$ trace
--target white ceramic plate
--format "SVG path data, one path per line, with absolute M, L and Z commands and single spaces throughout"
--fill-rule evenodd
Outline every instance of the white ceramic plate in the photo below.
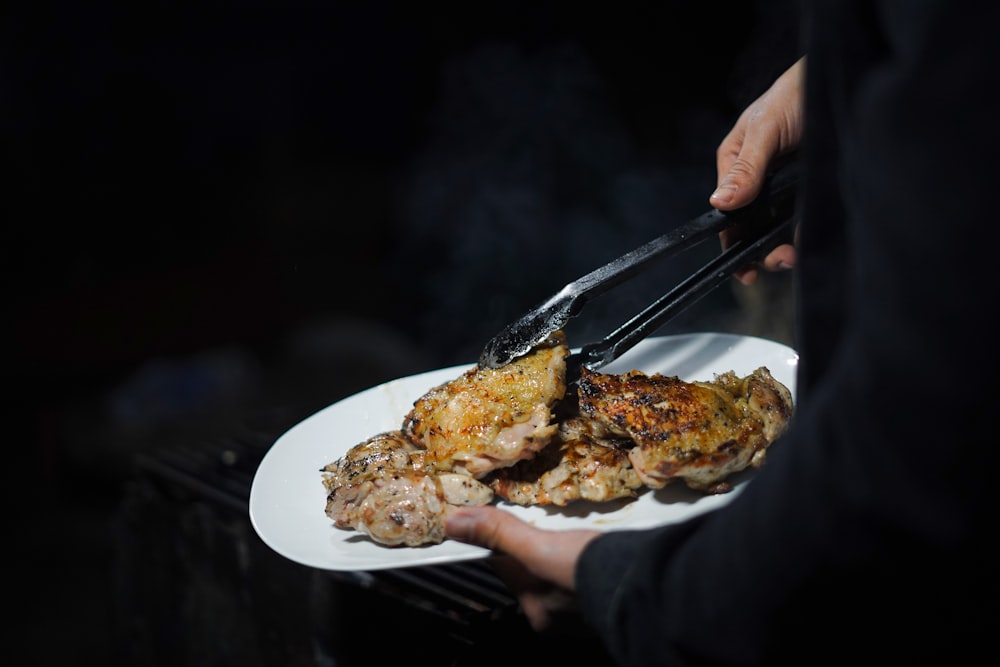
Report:
M 387 382 L 344 399 L 313 414 L 281 435 L 263 458 L 253 480 L 249 503 L 251 523 L 262 540 L 277 553 L 304 565 L 327 570 L 373 570 L 446 563 L 485 557 L 489 551 L 449 540 L 433 546 L 388 548 L 355 531 L 336 528 L 325 514 L 326 492 L 319 469 L 344 454 L 349 448 L 380 432 L 398 429 L 413 403 L 431 388 L 460 376 L 471 364 L 432 371 Z M 732 370 L 743 376 L 764 365 L 794 393 L 798 355 L 789 347 L 769 340 L 729 334 L 709 333 L 647 338 L 601 371 L 618 373 L 633 369 L 676 376 L 689 381 L 714 379 L 714 374 Z M 677 522 L 728 503 L 748 482 L 752 473 L 745 472 L 730 493 L 711 496 L 692 491 L 679 483 L 641 494 L 637 499 L 599 503 L 581 502 L 564 507 L 522 507 L 500 501 L 498 505 L 543 528 L 567 529 L 588 527 L 606 531 L 654 526 Z

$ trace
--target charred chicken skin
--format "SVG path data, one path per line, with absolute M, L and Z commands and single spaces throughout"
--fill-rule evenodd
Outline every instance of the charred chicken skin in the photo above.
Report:
M 790 391 L 773 377 L 766 368 L 762 367 L 742 378 L 731 371 L 718 375 L 712 382 L 685 382 L 675 376 L 647 375 L 635 370 L 617 375 L 584 370 L 579 384 L 580 412 L 606 426 L 612 433 L 627 437 L 636 444 L 629 451 L 629 460 L 642 482 L 650 488 L 661 488 L 674 479 L 681 479 L 691 488 L 712 493 L 721 493 L 730 490 L 726 477 L 749 466 L 759 467 L 763 462 L 767 447 L 784 431 L 791 417 L 793 406 Z

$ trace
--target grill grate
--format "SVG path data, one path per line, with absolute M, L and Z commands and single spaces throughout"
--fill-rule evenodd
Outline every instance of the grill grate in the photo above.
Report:
M 137 457 L 137 467 L 141 474 L 158 479 L 189 496 L 248 518 L 250 489 L 257 466 L 282 429 L 245 425 L 232 434 L 192 444 L 183 443 Z M 422 611 L 450 621 L 462 627 L 470 628 L 516 611 L 516 601 L 486 563 L 481 560 L 451 564 L 358 572 L 329 572 L 328 576 L 395 599 Z
M 358 572 L 334 572 L 302 566 L 275 553 L 258 538 L 249 521 L 249 494 L 256 467 L 277 437 L 297 421 L 301 412 L 276 411 L 255 424 L 245 423 L 219 437 L 180 443 L 136 456 L 136 475 L 131 481 L 121 510 L 117 570 L 120 618 L 117 628 L 123 663 L 169 667 L 176 664 L 238 665 L 248 667 L 337 665 L 343 667 L 372 664 L 373 658 L 410 656 L 415 647 L 432 646 L 436 663 L 456 667 L 498 667 L 514 660 L 523 665 L 549 665 L 554 653 L 567 662 L 611 665 L 594 635 L 575 620 L 541 635 L 530 629 L 516 602 L 485 560 L 440 565 Z

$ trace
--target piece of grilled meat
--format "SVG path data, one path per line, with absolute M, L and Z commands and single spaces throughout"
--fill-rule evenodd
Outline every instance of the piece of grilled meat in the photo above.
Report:
M 600 502 L 636 496 L 643 488 L 657 488 L 681 478 L 689 487 L 711 493 L 729 491 L 728 475 L 762 463 L 766 448 L 783 432 L 792 416 L 792 394 L 763 367 L 742 378 L 729 371 L 708 382 L 685 382 L 674 376 L 648 375 L 636 370 L 620 374 L 604 374 L 583 369 L 577 390 L 578 402 L 566 401 L 566 358 L 570 352 L 561 331 L 528 354 L 499 369 L 472 368 L 453 380 L 431 389 L 414 402 L 400 429 L 379 434 L 357 445 L 321 470 L 327 491 L 326 513 L 338 527 L 353 529 L 386 546 L 435 544 L 445 540 L 444 523 L 450 509 L 459 505 L 487 504 L 497 497 L 518 505 L 565 505 L 578 500 Z
M 766 367 L 761 367 L 743 378 L 731 371 L 718 375 L 710 382 L 685 382 L 675 376 L 649 375 L 636 371 L 619 374 L 605 374 L 584 369 L 579 383 L 579 406 L 581 413 L 603 424 L 614 434 L 630 438 L 636 445 L 629 450 L 629 458 L 635 471 L 646 486 L 659 489 L 674 479 L 681 479 L 691 488 L 712 493 L 726 492 L 732 487 L 725 481 L 728 476 L 749 466 L 758 467 L 763 463 L 766 449 L 785 429 L 792 415 L 793 405 L 790 391 L 773 377 Z
M 629 462 L 626 446 L 631 446 L 631 441 L 612 436 L 605 427 L 587 418 L 575 417 L 561 422 L 557 437 L 532 459 L 521 461 L 510 467 L 497 470 L 485 480 L 501 499 L 520 505 L 550 505 L 565 506 L 576 500 L 604 502 L 620 498 L 632 498 L 643 484 Z
M 532 457 L 549 442 L 559 427 L 553 420 L 553 407 L 564 397 L 566 389 L 566 358 L 569 353 L 564 333 L 558 332 L 529 353 L 500 368 L 492 369 L 475 366 L 455 379 L 432 389 L 415 402 L 411 411 L 405 416 L 402 429 L 405 435 L 417 445 L 426 449 L 426 463 L 437 470 L 461 472 L 480 478 L 492 471 Z
M 444 541 L 444 522 L 450 507 L 457 505 L 477 505 L 490 503 L 493 498 L 493 490 L 465 474 L 438 472 L 427 469 L 423 460 L 425 452 L 408 440 L 400 430 L 378 434 L 353 447 L 337 460 L 322 468 L 323 482 L 327 489 L 326 513 L 338 527 L 356 530 L 387 546 L 434 544 Z

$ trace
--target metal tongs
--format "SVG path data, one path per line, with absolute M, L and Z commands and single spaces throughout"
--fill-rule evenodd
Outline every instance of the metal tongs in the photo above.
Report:
M 795 160 L 789 160 L 769 175 L 762 192 L 754 202 L 736 211 L 726 212 L 713 209 L 564 286 L 560 291 L 506 327 L 486 344 L 479 357 L 479 365 L 488 368 L 498 368 L 527 353 L 580 313 L 590 299 L 604 293 L 638 274 L 653 260 L 673 256 L 718 235 L 724 229 L 740 224 L 739 240 L 682 282 L 600 341 L 587 344 L 567 358 L 567 381 L 573 384 L 579 377 L 581 368 L 596 370 L 608 364 L 727 280 L 736 271 L 761 259 L 776 246 L 791 239 L 797 217 L 795 204 L 798 185 L 798 168 Z

